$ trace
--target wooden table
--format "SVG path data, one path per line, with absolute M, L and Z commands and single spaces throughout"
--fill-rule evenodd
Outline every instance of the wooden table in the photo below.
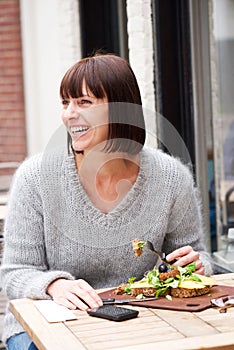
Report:
M 29 299 L 20 299 L 11 301 L 10 306 L 12 312 L 24 328 L 40 350 L 62 350 L 66 349 L 71 350 L 87 349 L 91 350 L 151 350 L 160 349 L 165 350 L 212 349 L 229 350 L 234 349 L 234 307 L 229 309 L 226 313 L 221 313 L 216 309 L 209 308 L 203 311 L 194 313 L 188 312 L 180 312 L 157 309 L 151 309 L 140 307 L 136 307 L 124 306 L 131 308 L 138 309 L 140 312 L 137 318 L 119 323 L 88 316 L 85 312 L 79 311 L 75 312 L 78 318 L 77 320 L 58 323 L 49 324 L 39 312 L 33 304 L 33 301 Z M 234 286 L 234 273 L 214 276 L 219 284 L 222 284 Z

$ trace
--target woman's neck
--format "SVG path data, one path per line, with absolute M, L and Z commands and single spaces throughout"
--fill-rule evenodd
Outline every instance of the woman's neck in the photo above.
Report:
M 118 205 L 119 203 L 131 188 L 135 182 L 139 171 L 139 155 L 133 156 L 118 152 L 112 153 L 97 152 L 92 151 L 87 154 L 75 154 L 76 165 L 80 180 L 84 188 L 94 205 L 104 212 L 108 212 Z
M 81 176 L 90 174 L 91 175 L 95 174 L 95 176 L 107 178 L 108 177 L 116 176 L 117 174 L 124 175 L 130 174 L 139 170 L 139 155 L 135 155 L 135 156 L 120 152 L 109 153 L 105 153 L 101 151 L 90 151 L 92 152 L 75 154 L 75 161 L 78 172 Z

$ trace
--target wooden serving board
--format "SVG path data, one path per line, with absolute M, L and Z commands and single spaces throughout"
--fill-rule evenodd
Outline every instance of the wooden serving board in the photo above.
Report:
M 160 297 L 156 300 L 149 301 L 133 302 L 127 304 L 142 307 L 156 308 L 163 309 L 182 311 L 187 311 L 196 312 L 204 310 L 212 306 L 211 305 L 210 300 L 216 298 L 229 295 L 234 295 L 234 287 L 230 286 L 220 285 L 216 285 L 212 287 L 210 294 L 205 295 L 196 297 L 186 298 L 177 298 L 173 297 L 172 300 L 169 300 L 164 297 Z M 118 295 L 114 294 L 115 288 L 98 294 L 103 298 L 114 298 L 117 300 L 131 299 L 131 297 L 127 295 Z

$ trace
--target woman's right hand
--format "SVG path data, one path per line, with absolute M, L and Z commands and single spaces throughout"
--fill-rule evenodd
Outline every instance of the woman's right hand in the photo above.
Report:
M 47 290 L 47 294 L 49 294 L 57 304 L 65 306 L 70 309 L 75 309 L 86 310 L 89 308 L 96 308 L 102 306 L 103 304 L 101 299 L 96 292 L 85 280 L 81 279 L 75 280 L 57 279 L 48 286 Z

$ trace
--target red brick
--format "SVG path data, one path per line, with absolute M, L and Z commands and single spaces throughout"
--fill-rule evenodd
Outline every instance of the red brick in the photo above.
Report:
M 19 0 L 0 0 L 0 162 L 12 162 L 21 161 L 25 158 L 26 152 L 26 140 L 25 117 L 24 104 L 23 83 L 22 60 L 22 51 L 20 24 L 20 15 Z M 0 174 L 5 171 L 13 171 L 10 169 L 0 170 Z

